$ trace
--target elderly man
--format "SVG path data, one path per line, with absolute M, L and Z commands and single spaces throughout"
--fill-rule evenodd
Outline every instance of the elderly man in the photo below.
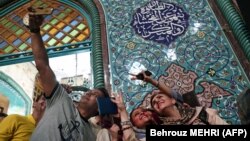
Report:
M 0 141 L 18 140 L 23 141 L 29 141 L 30 139 L 30 137 L 36 126 L 42 117 L 44 113 L 46 104 L 45 103 L 45 99 L 43 95 L 40 95 L 34 99 L 33 100 L 33 111 L 31 115 L 25 116 L 15 114 L 5 117 L 0 124 Z

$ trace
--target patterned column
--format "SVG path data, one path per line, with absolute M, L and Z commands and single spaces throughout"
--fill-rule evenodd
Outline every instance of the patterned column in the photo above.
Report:
M 240 44 L 248 60 L 250 61 L 250 39 L 249 32 L 248 32 L 245 24 L 240 15 L 234 7 L 231 0 L 216 0 L 216 2 L 218 5 L 218 6 L 225 17 L 231 28 L 236 38 Z

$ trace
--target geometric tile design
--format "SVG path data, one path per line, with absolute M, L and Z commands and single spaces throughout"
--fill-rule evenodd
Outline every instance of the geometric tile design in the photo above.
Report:
M 199 101 L 202 106 L 207 107 L 212 107 L 212 103 L 213 99 L 219 99 L 217 98 L 223 99 L 224 96 L 229 96 L 233 95 L 228 92 L 224 90 L 215 84 L 210 84 L 207 82 L 203 82 L 199 84 L 204 88 L 204 90 L 202 93 L 198 93 L 197 96 Z
M 177 91 L 178 93 L 183 94 L 184 94 L 191 91 L 195 90 L 195 81 L 197 77 L 196 73 L 192 71 L 184 71 L 184 68 L 175 64 L 171 64 L 167 70 L 166 69 L 166 74 L 168 74 L 168 76 L 163 76 L 165 75 L 160 76 L 159 80 L 157 81 L 161 81 L 163 82 L 168 86 L 172 88 L 172 89 Z
M 45 1 L 36 1 L 32 3 L 32 6 L 36 7 L 41 6 L 45 8 L 47 7 L 54 8 L 53 14 L 45 16 L 45 21 L 41 28 L 41 34 L 46 48 L 51 47 L 60 47 L 60 46 L 74 43 L 81 42 L 87 39 L 90 35 L 90 31 L 89 26 L 85 17 L 78 11 L 68 6 L 61 3 L 55 1 L 51 2 Z M 27 12 L 27 9 L 31 4 L 28 3 L 22 6 L 21 6 L 10 13 L 1 18 L 0 19 L 0 55 L 6 54 L 23 53 L 21 52 L 31 51 L 31 45 L 30 34 L 22 23 L 22 19 Z M 56 48 L 55 51 L 61 50 L 61 48 Z

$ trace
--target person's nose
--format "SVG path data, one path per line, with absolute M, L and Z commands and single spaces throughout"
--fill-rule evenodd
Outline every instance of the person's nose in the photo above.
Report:
M 90 92 L 88 90 L 87 93 L 86 91 L 84 95 L 88 95 Z
M 86 97 L 90 97 L 91 96 L 91 92 L 87 92 L 85 95 Z
M 159 102 L 159 98 L 155 98 L 153 101 L 154 103 L 158 103 Z
M 140 116 L 145 114 L 145 111 L 141 111 L 140 114 Z

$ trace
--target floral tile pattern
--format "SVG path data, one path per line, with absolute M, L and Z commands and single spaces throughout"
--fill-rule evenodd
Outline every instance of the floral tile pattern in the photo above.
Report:
M 101 0 L 106 18 L 111 74 L 112 87 L 113 91 L 123 91 L 127 109 L 130 113 L 137 106 L 148 104 L 149 96 L 155 89 L 153 86 L 136 81 L 130 81 L 131 76 L 130 73 L 137 73 L 144 69 L 150 70 L 153 74 L 154 79 L 160 80 L 164 80 L 169 86 L 183 94 L 189 91 L 194 91 L 200 103 L 205 106 L 214 108 L 219 111 L 220 116 L 232 124 L 239 124 L 240 121 L 237 115 L 236 99 L 238 94 L 242 92 L 244 88 L 249 87 L 250 83 L 235 54 L 216 17 L 207 0 L 112 0 Z M 175 24 L 175 16 L 172 17 L 172 21 L 166 18 L 167 12 L 173 14 L 182 13 L 183 17 L 179 19 L 180 23 L 177 23 L 184 28 L 173 28 L 172 32 L 169 31 L 168 25 Z M 166 17 L 164 18 L 153 17 L 153 12 L 156 16 L 155 12 L 159 12 L 158 15 L 162 15 Z M 163 27 L 157 28 L 157 32 L 152 32 L 153 27 Z M 143 20 L 144 24 L 139 24 L 139 20 Z M 177 31 L 181 33 L 176 36 Z M 151 10 L 148 9 L 151 5 Z M 171 6 L 173 7 L 171 12 Z

